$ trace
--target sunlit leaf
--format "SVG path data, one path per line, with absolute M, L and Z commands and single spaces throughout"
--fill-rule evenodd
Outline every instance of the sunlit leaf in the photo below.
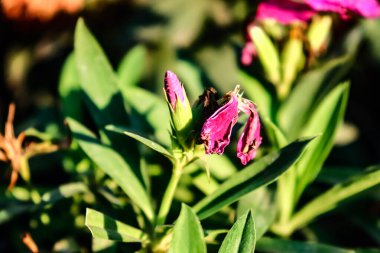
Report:
M 349 200 L 352 197 L 370 188 L 380 184 L 380 167 L 376 166 L 378 167 L 371 168 L 367 171 L 358 175 L 356 175 L 341 183 L 337 184 L 332 188 L 326 192 L 318 196 L 307 204 L 300 210 L 295 214 L 289 223 L 288 227 L 292 230 L 302 227 L 306 224 L 311 221 L 318 216 L 325 213 L 330 211 L 337 207 L 345 201 Z
M 215 213 L 225 206 L 226 206 L 240 199 L 241 197 L 258 188 L 266 185 L 274 181 L 283 173 L 299 158 L 307 144 L 311 141 L 311 137 L 307 139 L 298 140 L 290 144 L 284 148 L 278 151 L 275 151 L 264 157 L 254 162 L 236 174 L 233 175 L 226 181 L 213 193 L 207 196 L 195 205 L 194 209 L 202 220 Z
M 136 228 L 116 220 L 98 211 L 88 208 L 86 210 L 86 216 L 85 225 L 90 229 L 91 233 L 94 238 L 98 238 L 118 241 L 127 242 L 142 242 L 147 239 L 147 235 L 140 230 Z
M 248 210 L 241 216 L 239 218 L 235 223 L 223 241 L 221 246 L 218 253 L 251 253 L 255 250 L 256 236 L 255 225 L 254 220 L 252 214 L 250 210 Z
M 269 228 L 275 220 L 277 211 L 274 203 L 273 194 L 265 187 L 263 187 L 241 198 L 238 203 L 237 216 L 243 215 L 247 210 L 251 210 L 255 224 L 256 236 L 256 240 L 260 239 L 265 233 Z
M 314 142 L 310 146 L 303 156 L 296 165 L 297 177 L 297 181 L 295 195 L 295 201 L 301 196 L 302 192 L 307 185 L 315 179 L 332 148 L 335 134 L 343 119 L 348 97 L 349 87 L 348 83 L 343 83 L 330 92 L 321 103 L 313 114 L 311 115 L 309 120 L 303 131 L 303 135 L 314 135 L 322 133 L 322 135 Z
M 67 120 L 70 128 L 73 133 L 73 137 L 78 142 L 80 146 L 90 159 L 96 164 L 117 183 L 136 205 L 142 209 L 148 219 L 153 220 L 154 212 L 148 195 L 142 184 L 130 167 L 120 155 L 108 146 L 100 143 L 93 133 L 92 133 L 81 124 L 72 119 L 68 118 Z
M 184 204 L 182 204 L 181 212 L 176 222 L 174 227 L 173 236 L 170 246 L 169 253 L 175 253 L 179 252 L 188 253 L 199 253 L 206 252 L 206 246 L 203 237 L 203 233 L 201 225 L 197 217 L 192 209 Z
M 122 59 L 117 71 L 118 76 L 120 85 L 124 87 L 131 87 L 138 86 L 138 82 L 141 80 L 142 76 L 145 66 L 145 59 L 147 55 L 147 49 L 142 45 L 137 45 L 128 51 L 128 52 Z
M 164 147 L 157 143 L 139 135 L 132 132 L 127 129 L 128 128 L 118 126 L 110 125 L 106 126 L 107 131 L 108 130 L 124 134 L 136 140 L 150 148 L 165 156 L 171 160 L 175 160 L 174 156 L 166 149 Z
M 280 82 L 281 78 L 280 69 L 280 59 L 278 51 L 269 37 L 259 26 L 254 26 L 248 31 L 250 36 L 254 42 L 260 60 L 268 78 L 272 83 L 276 85 Z

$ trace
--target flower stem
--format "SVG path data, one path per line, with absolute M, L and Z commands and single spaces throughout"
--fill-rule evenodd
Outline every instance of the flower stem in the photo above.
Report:
M 163 225 L 169 212 L 171 206 L 175 191 L 177 187 L 179 181 L 182 174 L 182 166 L 178 164 L 175 164 L 173 170 L 172 175 L 166 190 L 164 194 L 157 218 L 156 225 Z

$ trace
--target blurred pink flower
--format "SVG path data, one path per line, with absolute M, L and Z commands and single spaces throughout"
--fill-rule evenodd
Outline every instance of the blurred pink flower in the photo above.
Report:
M 317 11 L 329 11 L 334 12 L 340 14 L 341 17 L 345 19 L 349 18 L 350 14 L 353 14 L 368 18 L 373 18 L 380 17 L 380 6 L 377 0 L 306 0 L 306 3 L 312 8 Z
M 246 42 L 242 50 L 241 61 L 242 64 L 246 66 L 250 65 L 252 63 L 253 59 L 253 58 L 257 56 L 257 52 L 254 44 L 253 41 L 250 40 Z
M 164 84 L 164 88 L 167 98 L 167 99 L 171 106 L 174 112 L 176 105 L 178 97 L 184 105 L 185 101 L 185 92 L 183 86 L 176 75 L 174 73 L 170 71 L 166 71 L 165 75 Z
M 276 21 L 285 25 L 296 22 L 306 22 L 311 19 L 311 18 L 316 12 L 307 5 L 303 3 L 294 2 L 289 0 L 265 0 L 259 4 L 257 9 L 256 20 L 263 20 L 272 19 Z
M 201 140 L 204 142 L 206 150 L 206 154 L 212 154 L 214 153 L 221 154 L 224 152 L 224 148 L 230 143 L 230 139 L 231 133 L 233 127 L 236 123 L 238 118 L 238 99 L 236 93 L 231 93 L 233 94 L 228 95 L 228 102 L 226 103 L 212 114 L 204 123 L 201 132 Z
M 246 124 L 243 132 L 239 139 L 237 146 L 237 156 L 241 161 L 242 164 L 245 165 L 256 156 L 256 152 L 260 145 L 261 145 L 262 139 L 260 135 L 260 122 L 258 113 L 255 108 L 254 104 L 250 100 L 243 99 L 241 104 L 239 104 L 239 108 L 245 113 L 249 115 L 249 118 Z

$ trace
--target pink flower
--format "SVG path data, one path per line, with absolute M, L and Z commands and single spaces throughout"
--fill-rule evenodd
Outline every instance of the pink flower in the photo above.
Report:
M 272 19 L 276 21 L 285 25 L 296 22 L 306 22 L 311 19 L 311 18 L 316 12 L 307 5 L 303 3 L 299 3 L 288 0 L 266 0 L 261 2 L 258 6 L 256 17 L 257 20 L 263 20 Z
M 230 142 L 231 131 L 237 121 L 239 110 L 249 115 L 248 119 L 243 132 L 238 142 L 237 149 L 237 156 L 243 165 L 245 165 L 256 156 L 256 152 L 260 145 L 262 140 L 260 133 L 260 119 L 253 103 L 246 99 L 242 98 L 238 95 L 239 89 L 238 85 L 235 90 L 225 95 L 222 99 L 227 100 L 227 102 L 215 111 L 204 123 L 201 132 L 201 140 L 204 142 L 206 150 L 206 154 L 214 154 L 212 153 L 222 154 L 225 148 Z
M 185 99 L 186 95 L 183 86 L 176 75 L 172 72 L 170 71 L 166 71 L 165 75 L 164 84 L 164 88 L 167 98 L 167 99 L 171 106 L 173 110 L 174 111 L 176 107 L 177 99 L 179 98 L 182 103 L 185 104 Z
M 257 56 L 257 52 L 254 44 L 253 41 L 247 41 L 244 46 L 242 50 L 241 61 L 242 64 L 246 66 L 250 65 L 252 63 L 253 59 L 253 58 Z
M 236 123 L 238 118 L 238 100 L 237 95 L 233 93 L 229 95 L 229 99 L 227 103 L 226 103 L 212 114 L 204 123 L 201 132 L 201 140 L 204 142 L 206 150 L 206 154 L 212 154 L 214 153 L 221 154 L 224 152 L 224 148 L 230 143 L 230 139 L 231 133 L 233 127 Z
M 312 8 L 317 11 L 329 11 L 337 13 L 343 18 L 346 19 L 350 16 L 350 13 L 361 16 L 369 18 L 373 18 L 380 17 L 380 6 L 377 0 L 306 0 L 306 3 Z
M 256 156 L 256 152 L 262 141 L 262 137 L 260 135 L 260 123 L 259 116 L 255 108 L 253 103 L 249 100 L 243 99 L 241 104 L 239 106 L 243 112 L 249 115 L 249 118 L 246 124 L 243 132 L 239 139 L 237 146 L 237 156 L 241 161 L 242 164 L 245 165 Z

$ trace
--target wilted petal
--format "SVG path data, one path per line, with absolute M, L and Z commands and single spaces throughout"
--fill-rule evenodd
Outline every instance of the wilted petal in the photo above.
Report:
M 185 96 L 183 87 L 177 76 L 172 72 L 170 71 L 166 71 L 165 76 L 164 83 L 164 87 L 167 98 L 173 110 L 175 110 L 175 109 L 178 97 L 182 103 L 185 103 Z
M 216 111 L 207 119 L 202 128 L 201 133 L 201 140 L 204 142 L 206 150 L 206 154 L 210 154 L 215 153 L 221 154 L 224 152 L 224 148 L 229 144 L 232 128 L 236 124 L 238 117 L 238 100 L 235 94 L 232 94 L 229 101 Z
M 252 102 L 246 99 L 242 100 L 243 105 L 240 107 L 243 109 L 241 110 L 250 115 L 244 129 L 243 133 L 239 139 L 237 147 L 237 156 L 241 161 L 242 164 L 245 165 L 256 156 L 256 152 L 260 145 L 263 138 L 260 135 L 260 123 L 259 116 Z
M 285 25 L 295 22 L 306 22 L 311 19 L 311 18 L 316 12 L 307 5 L 303 3 L 299 3 L 288 0 L 267 0 L 262 2 L 258 6 L 256 17 L 257 20 L 261 20 L 272 19 L 276 21 Z

